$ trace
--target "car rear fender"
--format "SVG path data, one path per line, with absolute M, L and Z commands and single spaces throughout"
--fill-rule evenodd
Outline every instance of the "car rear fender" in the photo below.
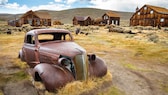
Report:
M 19 50 L 19 53 L 18 58 L 22 59 L 21 60 L 21 61 L 25 61 L 25 58 L 22 50 Z

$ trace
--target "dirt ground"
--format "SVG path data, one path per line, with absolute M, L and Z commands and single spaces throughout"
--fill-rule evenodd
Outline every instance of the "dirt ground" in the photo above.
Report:
M 122 91 L 125 92 L 126 95 L 168 95 L 168 91 L 167 93 L 162 86 L 164 84 L 168 84 L 168 66 L 165 66 L 149 64 L 150 63 L 142 60 L 135 60 L 127 57 L 131 52 L 126 50 L 114 49 L 116 50 L 112 51 L 110 55 L 113 54 L 111 57 L 112 60 L 108 60 L 110 59 L 108 55 L 108 54 L 104 57 L 110 64 L 108 64 L 109 69 L 111 72 L 113 76 L 113 85 L 114 85 Z M 135 64 L 139 69 L 142 68 L 144 70 L 138 70 L 138 69 L 134 70 L 126 68 L 122 65 L 121 66 L 120 60 L 123 59 L 127 61 L 128 62 L 134 62 Z
M 136 55 L 138 57 L 133 57 L 131 56 L 135 54 L 134 50 L 128 49 L 121 47 L 111 47 L 111 49 L 110 50 L 100 51 L 94 52 L 98 55 L 99 55 L 106 61 L 108 69 L 111 73 L 113 77 L 112 78 L 112 85 L 121 91 L 126 95 L 168 95 L 168 64 L 161 64 L 159 61 L 155 60 L 142 60 L 139 56 L 141 55 Z M 0 88 L 2 91 L 0 92 L 4 94 L 5 95 L 46 95 L 42 92 L 46 92 L 38 89 L 34 87 L 31 81 L 32 80 L 20 80 L 19 82 L 11 81 L 0 83 Z M 2 64 L 1 62 L 0 69 L 0 75 L 1 75 L 0 79 L 5 81 L 6 79 L 11 80 L 9 79 L 14 76 L 11 74 L 13 74 L 19 71 L 23 71 L 22 69 L 14 65 L 9 59 L 14 58 L 10 56 L 0 56 L 0 60 L 7 60 Z M 92 38 L 92 40 L 96 40 L 96 38 Z M 108 90 L 109 86 L 107 86 Z M 93 94 L 94 90 L 91 94 Z M 105 88 L 103 89 L 106 89 L 106 85 Z M 95 35 L 93 34 L 92 34 L 90 35 Z M 0 49 L 1 51 L 1 46 Z

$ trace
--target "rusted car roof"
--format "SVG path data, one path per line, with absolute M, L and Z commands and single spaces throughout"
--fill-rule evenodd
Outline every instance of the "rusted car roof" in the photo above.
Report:
M 53 32 L 58 33 L 71 33 L 67 30 L 63 29 L 34 29 L 36 30 L 32 30 L 26 33 L 29 34 L 33 35 L 37 34 L 41 34 L 49 32 L 50 33 L 51 32 L 55 33 Z

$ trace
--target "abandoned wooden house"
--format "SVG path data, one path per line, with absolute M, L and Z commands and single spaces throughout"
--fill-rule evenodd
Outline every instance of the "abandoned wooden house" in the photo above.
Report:
M 30 24 L 32 26 L 51 26 L 51 15 L 50 17 L 49 13 L 45 12 L 40 12 L 36 11 L 34 12 L 31 10 L 27 12 L 21 16 L 20 21 L 20 25 L 26 24 Z
M 163 26 L 168 26 L 168 9 L 156 6 L 148 5 L 144 5 L 142 8 L 138 9 L 136 9 L 136 11 L 132 16 L 130 19 L 130 25 L 133 26 L 139 26 L 137 25 L 144 26 L 154 26 L 152 27 L 160 26 L 165 27 Z
M 73 19 L 73 25 L 77 25 L 84 26 L 92 25 L 93 23 L 93 19 L 92 21 L 91 17 L 87 16 L 75 16 Z
M 106 12 L 104 15 L 103 13 L 102 20 L 103 25 L 104 24 L 108 24 L 108 25 L 112 24 L 116 25 L 120 25 L 120 16 L 117 14 L 111 11 Z

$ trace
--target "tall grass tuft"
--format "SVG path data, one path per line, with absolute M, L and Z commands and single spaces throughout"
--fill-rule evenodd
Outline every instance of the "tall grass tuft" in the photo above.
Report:
M 58 91 L 58 95 L 79 95 L 85 92 L 86 94 L 88 91 L 92 91 L 91 90 L 99 88 L 102 84 L 103 85 L 104 82 L 112 81 L 112 76 L 110 72 L 108 70 L 108 72 L 104 77 L 100 78 L 90 78 L 86 81 L 75 81 L 66 85 L 66 86 Z

